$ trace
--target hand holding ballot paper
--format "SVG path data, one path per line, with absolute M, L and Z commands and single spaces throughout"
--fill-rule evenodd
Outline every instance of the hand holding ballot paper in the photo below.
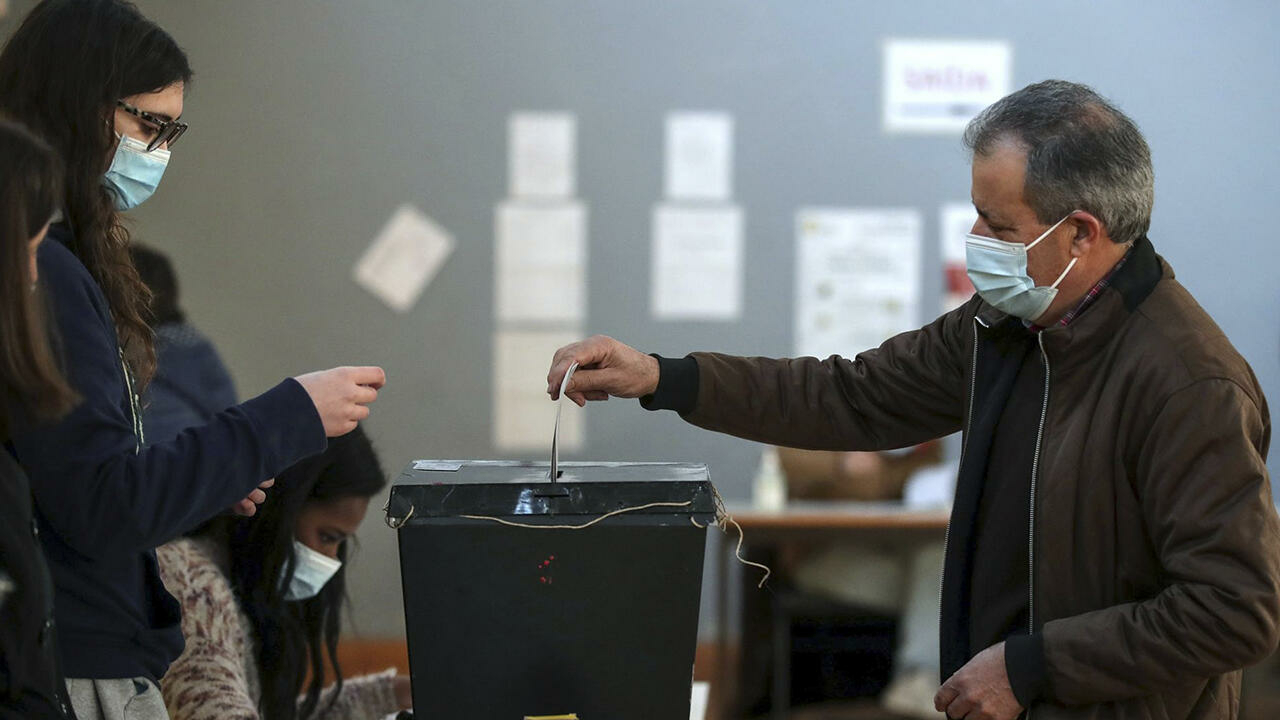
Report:
M 635 399 L 655 392 L 659 377 L 658 360 L 610 337 L 597 335 L 563 347 L 555 353 L 548 376 L 548 392 L 553 400 L 559 400 L 561 382 L 574 364 L 579 365 L 564 393 L 581 407 L 588 401 L 607 400 L 609 396 Z

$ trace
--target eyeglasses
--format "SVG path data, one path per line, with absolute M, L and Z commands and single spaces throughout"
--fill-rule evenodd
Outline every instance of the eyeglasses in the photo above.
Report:
M 131 105 L 122 101 L 117 101 L 117 106 L 126 112 L 137 117 L 145 123 L 155 129 L 156 135 L 148 144 L 147 151 L 151 152 L 164 143 L 171 149 L 188 129 L 188 124 L 174 120 L 165 120 L 160 117 Z

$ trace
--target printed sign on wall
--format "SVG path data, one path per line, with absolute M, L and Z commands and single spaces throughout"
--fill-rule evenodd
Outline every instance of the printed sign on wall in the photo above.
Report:
M 892 132 L 959 133 L 984 108 L 1009 93 L 1012 74 L 1012 50 L 1007 42 L 898 40 L 888 40 L 884 46 L 884 75 L 883 120 L 885 131 Z

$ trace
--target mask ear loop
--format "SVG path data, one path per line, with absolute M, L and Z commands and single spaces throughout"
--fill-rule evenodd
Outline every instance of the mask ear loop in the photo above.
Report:
M 1079 259 L 1077 256 L 1071 260 L 1071 261 L 1060 275 L 1050 287 L 1056 289 Z
M 1059 226 L 1073 215 L 1077 211 L 1072 211 L 1048 228 L 1044 233 L 1031 243 L 1027 245 L 1025 249 L 1029 251 L 1032 249 L 1042 241 Z
M 1034 241 L 1026 246 L 1026 250 L 1029 251 L 1042 241 L 1057 228 L 1077 211 L 1073 210 L 1051 226 Z M 1058 277 L 1049 287 L 1055 289 L 1064 279 L 1079 259 L 1077 256 L 1071 260 L 1064 270 Z

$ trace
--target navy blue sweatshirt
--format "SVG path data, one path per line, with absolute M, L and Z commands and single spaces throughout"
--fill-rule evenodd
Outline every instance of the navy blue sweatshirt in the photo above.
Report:
M 40 280 L 47 293 L 66 375 L 83 400 L 68 416 L 56 423 L 13 428 L 10 447 L 30 478 L 40 537 L 54 581 L 54 600 L 66 678 L 160 678 L 183 648 L 179 605 L 161 585 L 154 548 L 190 530 L 245 497 L 255 486 L 301 459 L 325 450 L 326 438 L 318 413 L 302 386 L 290 378 L 256 398 L 218 413 L 206 425 L 187 429 L 173 439 L 142 448 L 131 383 L 126 374 L 108 304 L 97 283 L 65 244 L 72 239 L 65 225 L 53 226 L 38 255 Z

